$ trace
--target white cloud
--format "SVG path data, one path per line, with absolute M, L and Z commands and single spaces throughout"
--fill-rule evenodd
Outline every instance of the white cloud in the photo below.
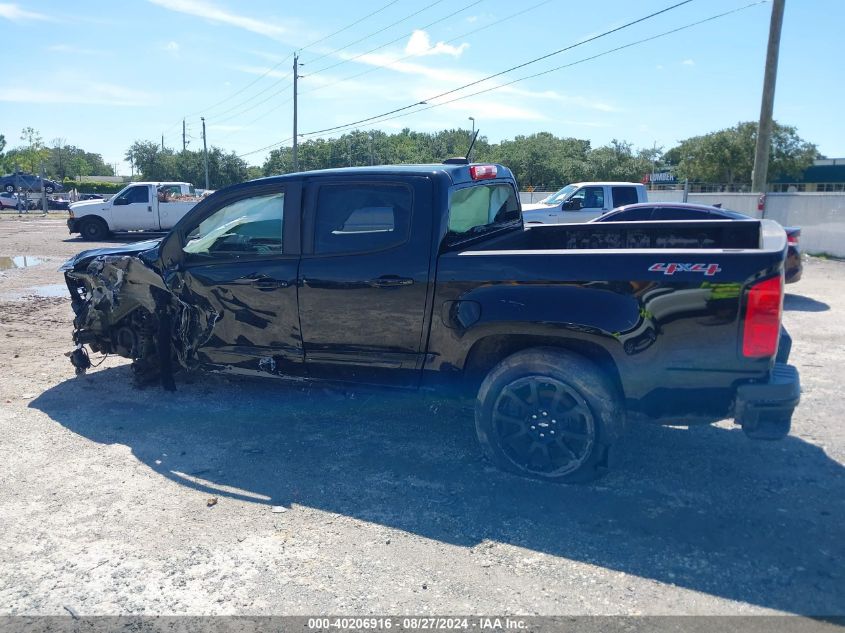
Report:
M 178 43 L 174 41 L 170 41 L 163 45 L 161 49 L 175 57 L 178 57 L 180 51 L 180 47 Z
M 152 3 L 172 11 L 200 17 L 215 22 L 225 24 L 279 40 L 283 39 L 290 34 L 289 29 L 276 23 L 233 13 L 218 7 L 204 0 L 148 0 Z
M 415 30 L 409 39 L 404 51 L 410 55 L 423 56 L 436 55 L 441 54 L 450 55 L 457 58 L 469 47 L 469 43 L 463 43 L 458 46 L 453 46 L 443 42 L 432 45 L 430 37 L 427 32 L 420 30 Z
M 681 62 L 683 64 L 681 65 L 691 66 L 695 65 L 695 63 L 693 59 L 686 59 Z
M 63 44 L 56 44 L 48 47 L 47 50 L 51 52 L 80 55 L 101 56 L 108 55 L 107 51 L 94 49 L 82 48 L 71 45 Z
M 441 107 L 447 110 L 457 111 L 474 116 L 480 121 L 485 120 L 507 120 L 540 121 L 548 118 L 538 111 L 514 105 L 508 105 L 500 100 L 469 99 L 447 104 Z
M 148 93 L 141 92 L 113 84 L 85 82 L 84 87 L 59 86 L 46 91 L 25 87 L 9 87 L 0 92 L 0 101 L 22 103 L 28 103 L 54 105 L 59 104 L 81 104 L 119 106 L 152 106 L 158 103 L 158 98 Z
M 421 77 L 454 86 L 472 83 L 482 78 L 476 74 L 458 70 L 434 68 L 419 63 L 395 61 L 387 55 L 377 54 L 369 54 L 358 57 L 355 61 L 374 66 L 385 66 L 389 69 L 399 73 Z M 506 94 L 525 98 L 555 101 L 571 106 L 603 112 L 615 112 L 620 109 L 612 105 L 594 98 L 563 94 L 550 90 L 534 91 L 515 86 L 502 86 L 495 91 L 499 94 Z M 417 85 L 413 91 L 418 99 L 425 99 L 435 93 L 443 91 L 442 87 L 424 86 Z M 467 93 L 475 92 L 501 84 L 489 80 L 465 89 Z M 463 93 L 460 91 L 443 98 L 447 100 L 459 96 Z
M 368 54 L 356 57 L 355 61 L 372 66 L 384 66 L 399 73 L 421 76 L 439 81 L 446 81 L 461 84 L 470 82 L 479 78 L 477 75 L 458 70 L 438 69 L 415 63 L 398 61 L 389 55 L 379 54 Z M 355 55 L 349 54 L 341 54 L 346 59 L 351 59 Z
M 14 22 L 31 21 L 55 21 L 55 19 L 47 15 L 30 11 L 20 8 L 17 4 L 5 3 L 0 3 L 0 17 L 7 19 Z

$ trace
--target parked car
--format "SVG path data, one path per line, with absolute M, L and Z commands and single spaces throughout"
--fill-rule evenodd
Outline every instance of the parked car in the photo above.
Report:
M 6 175 L 0 178 L 0 189 L 9 192 L 21 191 L 38 192 L 42 191 L 42 179 L 38 176 L 34 174 L 19 171 L 15 173 Z M 44 192 L 48 194 L 63 190 L 63 185 L 50 179 L 44 178 L 43 183 Z
M 568 185 L 557 192 L 536 203 L 522 205 L 525 224 L 547 224 L 587 222 L 616 207 L 630 204 L 646 202 L 648 198 L 645 186 L 639 183 L 623 182 L 581 182 Z
M 667 221 L 680 220 L 753 220 L 754 218 L 739 212 L 715 206 L 684 203 L 667 202 L 661 203 L 633 204 L 621 207 L 590 221 L 593 222 Z M 801 279 L 803 269 L 799 241 L 800 243 L 801 227 L 784 227 L 787 235 L 788 246 L 785 269 L 785 283 L 795 283 Z
M 57 198 L 49 197 L 47 200 L 49 210 L 69 210 L 70 201 L 66 199 L 62 198 Z
M 11 209 L 32 210 L 37 208 L 37 203 L 35 200 L 27 199 L 15 193 L 4 191 L 0 195 L 0 209 Z
M 784 438 L 800 397 L 799 372 L 787 363 L 789 350 L 781 324 L 786 235 L 774 221 L 571 224 L 524 227 L 515 180 L 501 164 L 449 164 L 349 168 L 289 174 L 232 185 L 202 200 L 161 240 L 82 252 L 62 265 L 74 313 L 72 363 L 81 374 L 91 365 L 86 349 L 132 358 L 135 378 L 175 390 L 174 371 L 193 368 L 278 379 L 350 381 L 474 396 L 476 433 L 486 456 L 505 470 L 550 481 L 581 481 L 601 475 L 608 468 L 608 451 L 632 418 L 670 424 L 708 423 L 732 416 L 751 439 Z
M 93 193 L 82 193 L 79 197 L 79 201 L 92 200 L 103 200 L 104 198 L 103 194 Z

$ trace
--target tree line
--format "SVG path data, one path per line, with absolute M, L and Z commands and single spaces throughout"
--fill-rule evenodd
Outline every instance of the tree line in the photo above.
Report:
M 4 135 L 0 134 L 0 170 L 4 173 L 10 173 L 16 169 L 35 174 L 39 174 L 43 164 L 46 177 L 60 180 L 82 176 L 98 175 L 103 176 L 115 176 L 113 166 L 106 164 L 101 154 L 86 151 L 73 145 L 69 145 L 65 138 L 55 138 L 47 145 L 38 131 L 31 127 L 26 127 L 21 132 L 20 138 L 21 144 L 17 147 L 4 152 L 7 142 Z
M 669 150 L 661 148 L 634 148 L 631 143 L 617 140 L 594 148 L 589 140 L 556 136 L 546 131 L 493 143 L 479 135 L 471 156 L 478 162 L 497 162 L 511 168 L 521 188 L 533 187 L 539 190 L 553 190 L 571 182 L 591 180 L 639 181 L 649 172 L 671 170 L 679 180 L 688 179 L 693 182 L 727 184 L 746 184 L 751 182 L 757 127 L 755 122 L 741 122 L 732 127 L 683 140 Z M 406 128 L 396 133 L 356 130 L 331 139 L 320 138 L 303 141 L 297 149 L 300 171 L 351 166 L 442 162 L 446 158 L 467 155 L 472 131 L 458 128 L 426 133 Z M 101 156 L 67 144 L 61 139 L 54 139 L 48 147 L 33 128 L 25 128 L 21 135 L 22 145 L 3 154 L 5 139 L 0 135 L 0 163 L 8 172 L 15 166 L 37 173 L 41 163 L 45 164 L 48 176 L 62 178 L 83 175 L 113 175 L 113 169 L 104 163 Z M 125 156 L 137 177 L 147 180 L 178 180 L 204 186 L 205 172 L 203 151 L 164 149 L 158 142 L 137 140 L 127 151 Z M 257 177 L 293 172 L 292 148 L 284 147 L 272 151 L 261 166 L 251 165 L 234 153 L 212 146 L 208 152 L 209 188 L 216 189 Z M 774 123 L 768 180 L 795 179 L 821 155 L 814 144 L 801 138 L 794 127 Z

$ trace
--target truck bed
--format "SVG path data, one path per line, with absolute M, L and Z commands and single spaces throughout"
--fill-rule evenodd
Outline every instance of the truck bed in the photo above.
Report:
M 696 221 L 545 225 L 507 233 L 439 256 L 436 305 L 458 306 L 432 325 L 431 348 L 439 353 L 432 367 L 457 366 L 480 337 L 498 335 L 505 323 L 516 332 L 522 319 L 524 332 L 542 331 L 549 337 L 567 337 L 594 356 L 600 348 L 618 369 L 627 397 L 640 403 L 629 402 L 629 407 L 650 409 L 654 416 L 701 408 L 726 412 L 735 382 L 766 374 L 771 359 L 743 359 L 736 344 L 741 334 L 740 310 L 744 289 L 762 276 L 782 271 L 786 242 L 785 231 L 773 220 L 715 221 Z M 474 336 L 463 330 L 471 319 Z
M 777 248 L 779 225 L 771 221 L 750 220 L 746 221 L 701 221 L 693 221 L 566 224 L 530 226 L 520 233 L 510 233 L 500 238 L 486 241 L 482 250 L 523 251 L 551 250 L 618 249 L 761 249 L 764 236 L 770 237 L 771 248 Z

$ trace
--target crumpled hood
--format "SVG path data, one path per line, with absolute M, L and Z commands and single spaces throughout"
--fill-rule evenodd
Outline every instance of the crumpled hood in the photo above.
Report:
M 68 260 L 59 268 L 59 272 L 64 272 L 86 266 L 96 258 L 102 256 L 136 256 L 144 252 L 157 249 L 163 238 L 158 239 L 148 240 L 120 246 L 90 249 L 81 252 Z

